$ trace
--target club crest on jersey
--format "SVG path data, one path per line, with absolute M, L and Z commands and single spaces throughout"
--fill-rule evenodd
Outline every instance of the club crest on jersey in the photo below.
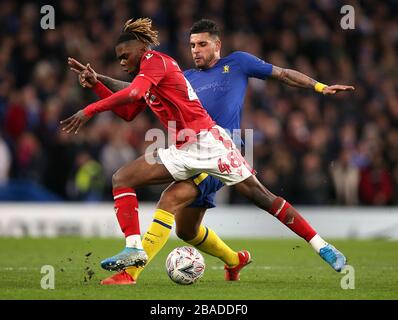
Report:
M 156 96 L 152 94 L 148 91 L 147 91 L 145 95 L 145 99 L 148 104 L 152 104 L 156 99 Z
M 153 55 L 152 53 L 147 53 L 145 56 L 146 59 L 150 59 Z
M 221 73 L 229 73 L 230 67 L 229 69 L 229 65 L 224 65 L 223 68 L 223 72 Z

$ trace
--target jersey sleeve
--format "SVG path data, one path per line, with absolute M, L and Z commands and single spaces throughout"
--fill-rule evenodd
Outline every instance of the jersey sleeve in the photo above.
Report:
M 247 52 L 237 51 L 235 54 L 235 58 L 237 59 L 242 70 L 248 77 L 252 77 L 261 79 L 265 79 L 271 74 L 272 70 L 272 65 L 257 57 Z
M 165 75 L 167 70 L 166 63 L 163 57 L 153 52 L 150 51 L 143 55 L 138 76 L 143 77 L 147 79 L 155 86 L 163 79 Z
M 126 121 L 131 121 L 140 113 L 146 108 L 146 102 L 142 99 L 132 102 L 133 103 L 128 103 L 121 107 L 120 106 L 114 107 L 111 109 L 114 114 Z M 110 89 L 105 86 L 102 82 L 98 81 L 93 87 L 92 89 L 102 100 L 112 95 L 114 93 Z
M 131 121 L 140 113 L 145 109 L 147 105 L 145 101 L 141 99 L 141 100 L 136 101 L 125 105 L 126 106 L 120 107 L 116 107 L 112 108 L 112 112 L 119 117 L 125 120 L 126 121 Z
M 143 96 L 146 90 L 148 90 L 151 85 L 150 80 L 140 79 L 134 79 L 132 84 L 130 86 L 119 91 L 106 98 L 102 99 L 87 106 L 83 110 L 84 114 L 89 117 L 92 117 L 94 114 L 106 111 L 111 110 L 116 107 L 122 107 L 127 104 L 140 100 Z
M 104 85 L 101 81 L 97 81 L 97 83 L 93 86 L 92 90 L 96 93 L 96 95 L 102 99 L 104 99 L 112 95 L 113 93 L 109 88 Z

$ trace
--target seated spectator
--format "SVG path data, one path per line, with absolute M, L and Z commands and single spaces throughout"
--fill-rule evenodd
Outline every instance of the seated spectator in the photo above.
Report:
M 371 160 L 371 164 L 366 168 L 364 168 L 361 172 L 359 189 L 360 199 L 363 204 L 370 205 L 388 205 L 393 198 L 393 186 L 392 177 L 390 173 L 387 169 L 383 160 L 380 154 L 375 154 Z
M 360 173 L 358 167 L 352 164 L 351 159 L 351 154 L 349 150 L 343 149 L 340 153 L 339 158 L 331 165 L 330 172 L 336 197 L 336 204 L 343 205 L 348 205 L 353 206 L 358 205 L 359 201 L 358 197 L 358 193 Z

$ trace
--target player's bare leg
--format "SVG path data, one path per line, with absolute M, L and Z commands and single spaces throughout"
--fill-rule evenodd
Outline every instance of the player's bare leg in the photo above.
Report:
M 141 186 L 166 183 L 174 180 L 164 165 L 159 163 L 149 163 L 144 155 L 132 162 L 120 168 L 113 176 L 112 181 L 115 204 L 115 211 L 120 227 L 126 238 L 126 246 L 124 250 L 118 254 L 102 261 L 101 265 L 104 269 L 112 271 L 121 270 L 129 266 L 136 266 L 145 265 L 148 259 L 147 255 L 142 246 L 138 215 L 138 200 L 135 192 L 135 188 Z
M 235 185 L 238 191 L 243 195 L 249 199 L 260 208 L 272 214 L 279 220 L 294 232 L 311 244 L 315 251 L 333 268 L 340 273 L 346 262 L 346 259 L 344 255 L 334 247 L 323 240 L 305 219 L 299 214 L 295 208 L 282 198 L 275 195 L 262 185 L 254 175 Z
M 140 187 L 148 185 L 152 185 L 168 183 L 175 181 L 169 172 L 163 164 L 158 162 L 154 163 L 149 163 L 146 159 L 150 156 L 142 155 L 134 161 L 123 166 L 119 169 L 115 173 L 112 178 L 112 184 L 113 188 L 131 187 L 132 188 Z M 156 151 L 153 157 L 157 158 L 156 157 Z
M 206 208 L 188 208 L 190 207 L 177 211 L 175 215 L 176 227 L 175 231 L 177 236 L 181 239 L 187 242 L 191 241 L 193 239 L 198 235 L 201 224 L 204 216 L 206 212 Z
M 161 197 L 158 202 L 157 208 L 167 211 L 175 215 L 183 209 L 191 204 L 199 194 L 199 191 L 192 179 L 181 181 L 175 181 L 168 186 L 162 193 Z

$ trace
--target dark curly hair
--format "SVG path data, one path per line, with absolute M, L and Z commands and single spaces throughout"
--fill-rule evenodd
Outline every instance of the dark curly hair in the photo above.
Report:
M 211 36 L 215 36 L 220 37 L 220 33 L 219 29 L 217 25 L 214 21 L 206 19 L 202 19 L 194 23 L 190 30 L 190 35 L 193 34 L 200 33 L 204 33 L 208 32 Z
M 135 20 L 134 19 L 130 19 L 125 23 L 122 34 L 119 37 L 117 43 L 119 43 L 130 40 L 138 40 L 144 43 L 145 45 L 150 46 L 152 45 L 155 46 L 159 45 L 158 36 L 158 31 L 152 29 L 152 20 L 148 18 L 140 18 Z

